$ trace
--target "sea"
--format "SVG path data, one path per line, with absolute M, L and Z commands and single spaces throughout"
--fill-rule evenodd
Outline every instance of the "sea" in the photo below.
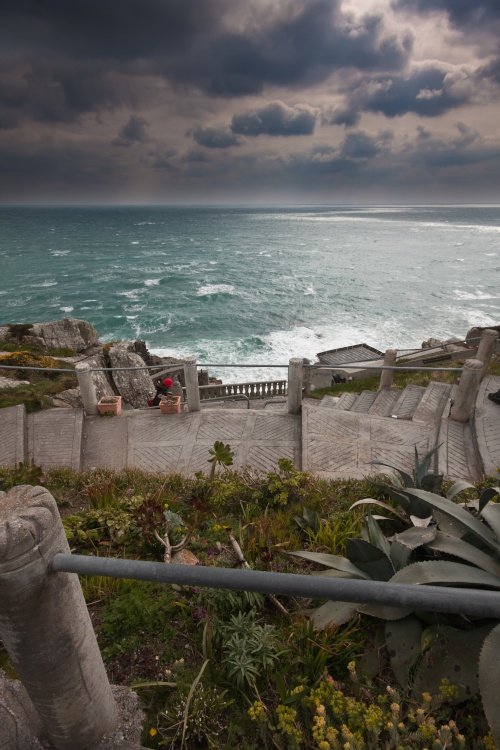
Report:
M 0 324 L 48 321 L 70 316 L 91 321 L 104 341 L 143 338 L 152 352 L 165 356 L 193 356 L 226 383 L 281 378 L 290 357 L 306 357 L 314 361 L 318 352 L 363 342 L 380 349 L 416 347 L 426 338 L 463 337 L 470 326 L 500 324 L 500 206 L 480 205 L 370 207 L 348 206 L 239 207 L 107 206 L 0 206 Z

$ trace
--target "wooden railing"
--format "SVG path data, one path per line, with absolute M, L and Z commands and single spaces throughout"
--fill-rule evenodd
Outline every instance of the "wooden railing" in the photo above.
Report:
M 218 398 L 226 396 L 244 395 L 251 399 L 258 399 L 271 398 L 277 396 L 286 396 L 288 392 L 288 384 L 287 380 L 277 380 L 275 381 L 262 381 L 228 384 L 216 384 L 199 387 L 200 399 L 205 400 L 212 398 Z

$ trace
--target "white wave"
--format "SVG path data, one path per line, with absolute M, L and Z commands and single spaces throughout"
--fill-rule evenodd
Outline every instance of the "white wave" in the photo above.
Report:
M 30 287 L 35 288 L 41 288 L 50 287 L 54 286 L 58 284 L 58 282 L 53 280 L 44 280 L 43 282 L 36 284 L 31 284 Z
M 485 256 L 490 257 L 495 257 L 499 254 L 495 252 L 490 252 L 492 253 L 485 253 Z
M 144 285 L 147 287 L 158 286 L 160 283 L 160 279 L 147 279 L 144 281 Z
M 115 293 L 119 296 L 122 296 L 134 301 L 138 301 L 140 293 L 144 290 L 141 289 L 132 289 L 134 290 L 129 290 Z
M 225 293 L 226 294 L 233 295 L 237 294 L 233 285 L 227 284 L 207 284 L 200 287 L 196 292 L 196 296 L 208 296 Z
M 134 245 L 139 245 L 139 241 L 131 241 L 131 243 L 129 244 Z
M 312 284 L 308 286 L 304 292 L 304 296 L 309 296 L 316 295 L 316 291 L 313 285 L 314 284 Z
M 7 290 L 0 290 L 0 296 L 3 296 L 7 294 Z
M 457 289 L 453 289 L 454 293 L 457 299 L 464 300 L 483 300 L 498 299 L 499 297 L 482 292 L 479 290 L 475 290 L 475 292 L 469 292 Z
M 66 256 L 70 254 L 72 250 L 51 250 L 50 252 L 53 256 L 57 257 Z
M 74 309 L 74 307 L 70 306 L 61 306 L 59 309 L 63 312 L 72 312 Z

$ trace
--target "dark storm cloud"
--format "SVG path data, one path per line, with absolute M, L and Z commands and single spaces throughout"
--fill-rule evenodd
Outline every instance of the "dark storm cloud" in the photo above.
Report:
M 10 71 L 1 94 L 5 109 L 0 119 L 7 123 L 25 117 L 40 121 L 69 122 L 83 114 L 123 105 L 130 106 L 141 93 L 141 78 L 147 75 L 160 75 L 175 86 L 195 87 L 206 93 L 228 97 L 260 93 L 266 85 L 299 86 L 323 81 L 337 70 L 353 67 L 360 70 L 400 70 L 407 60 L 413 43 L 409 34 L 387 32 L 381 15 L 370 14 L 357 18 L 341 10 L 340 0 L 286 0 L 270 10 L 257 4 L 250 14 L 251 22 L 230 25 L 227 17 L 235 7 L 229 0 L 125 0 L 118 5 L 101 1 L 25 0 L 12 1 L 4 3 L 0 38 L 4 68 Z
M 416 68 L 406 75 L 376 76 L 366 79 L 354 85 L 352 90 L 346 96 L 346 104 L 334 111 L 330 120 L 331 124 L 350 126 L 357 123 L 362 111 L 381 113 L 390 119 L 410 112 L 423 117 L 437 117 L 450 110 L 458 108 L 471 102 L 480 83 L 480 78 L 464 66 L 459 68 L 437 63 L 427 63 Z
M 406 9 L 421 13 L 438 12 L 445 12 L 454 26 L 461 28 L 468 28 L 472 25 L 486 27 L 493 22 L 500 19 L 500 3 L 496 0 L 395 0 L 392 5 L 396 9 Z
M 127 123 L 123 126 L 118 135 L 112 142 L 115 145 L 123 147 L 128 147 L 138 143 L 146 143 L 149 139 L 147 132 L 148 121 L 144 118 L 136 115 L 131 115 Z
M 240 144 L 239 140 L 227 127 L 203 127 L 199 126 L 187 132 L 187 134 L 192 136 L 198 145 L 208 148 L 217 149 L 225 149 Z
M 279 101 L 270 103 L 264 107 L 233 116 L 231 124 L 232 133 L 253 137 L 261 135 L 276 136 L 294 136 L 311 135 L 314 131 L 316 120 L 316 114 L 308 107 L 290 107 Z

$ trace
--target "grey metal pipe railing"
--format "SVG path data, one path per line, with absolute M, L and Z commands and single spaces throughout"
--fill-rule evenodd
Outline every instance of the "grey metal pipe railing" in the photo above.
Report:
M 155 562 L 57 553 L 53 558 L 51 568 L 52 572 L 67 572 L 94 576 L 99 575 L 164 583 L 258 592 L 271 594 L 363 603 L 453 613 L 483 617 L 500 617 L 500 592 L 440 586 L 417 585 L 349 579 L 334 579 L 320 576 L 184 565 L 171 565 Z
M 379 370 L 412 371 L 429 371 L 462 372 L 462 368 L 425 367 L 396 365 L 397 366 L 370 365 L 359 362 L 341 365 L 305 364 L 302 366 L 312 369 L 335 370 L 370 369 Z M 0 369 L 39 371 L 72 373 L 77 371 L 70 368 L 47 368 L 32 366 L 3 365 L 0 359 Z M 205 368 L 209 367 L 268 368 L 287 368 L 289 364 L 275 364 L 271 365 L 253 364 L 204 364 L 198 363 L 197 366 Z M 87 372 L 125 371 L 130 370 L 138 371 L 158 369 L 158 366 L 141 366 L 137 367 L 89 368 Z

